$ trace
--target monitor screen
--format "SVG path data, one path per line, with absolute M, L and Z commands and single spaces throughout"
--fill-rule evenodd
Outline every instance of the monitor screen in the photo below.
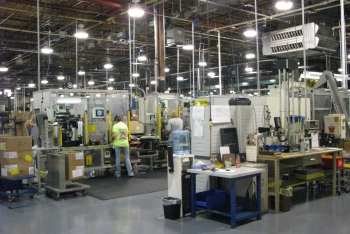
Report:
M 93 118 L 104 118 L 105 116 L 105 109 L 103 108 L 99 108 L 95 107 L 94 109 L 93 107 Z
M 150 115 L 150 119 L 151 121 L 155 121 L 156 119 L 156 115 Z

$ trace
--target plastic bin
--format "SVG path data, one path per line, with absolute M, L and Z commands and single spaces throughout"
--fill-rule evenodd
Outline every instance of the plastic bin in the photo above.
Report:
M 184 131 L 176 131 L 172 132 L 173 138 L 173 153 L 179 155 L 186 155 L 190 153 L 190 132 L 186 130 Z
M 163 200 L 163 204 L 164 214 L 165 218 L 173 220 L 179 219 L 180 217 L 181 199 L 172 197 L 166 197 L 161 200 Z
M 196 205 L 210 209 L 212 209 L 216 207 L 222 206 L 226 204 L 226 195 L 225 191 L 219 190 L 209 190 L 207 191 L 196 193 Z

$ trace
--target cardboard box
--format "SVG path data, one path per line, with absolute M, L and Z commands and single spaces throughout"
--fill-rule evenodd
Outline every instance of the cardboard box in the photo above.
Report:
M 33 164 L 33 151 L 31 150 L 29 151 L 16 151 L 10 152 L 4 151 L 0 151 L 0 160 L 2 165 L 8 165 L 26 162 Z
M 350 158 L 350 141 L 346 141 L 345 143 L 344 141 L 343 152 L 343 156 L 346 158 Z
M 17 151 L 27 151 L 32 150 L 32 137 L 30 136 L 8 136 L 4 137 L 0 137 L 0 148 L 1 150 L 10 152 Z
M 60 152 L 65 155 L 65 163 L 66 175 L 66 179 L 69 180 L 84 178 L 84 156 L 83 152 L 69 151 Z
M 9 178 L 13 178 L 22 177 L 30 175 L 34 175 L 34 168 L 32 163 L 30 162 L 22 162 L 24 163 L 20 163 L 8 165 L 3 165 L 1 162 L 1 176 L 4 177 Z
M 236 155 L 234 154 L 223 154 L 223 160 L 226 161 L 230 161 L 231 163 L 231 165 L 235 165 L 235 163 Z

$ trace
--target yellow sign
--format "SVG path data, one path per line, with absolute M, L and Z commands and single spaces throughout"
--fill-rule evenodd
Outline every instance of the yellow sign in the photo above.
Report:
M 86 159 L 85 162 L 86 166 L 92 166 L 92 155 L 87 155 L 85 159 Z
M 203 99 L 204 100 L 194 100 L 194 106 L 209 106 L 209 102 L 207 100 Z

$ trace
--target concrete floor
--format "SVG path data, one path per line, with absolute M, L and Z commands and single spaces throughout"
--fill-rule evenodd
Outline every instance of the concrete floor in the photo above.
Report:
M 168 234 L 177 233 L 238 233 L 242 234 L 259 233 L 277 234 L 286 233 L 300 234 L 307 233 L 327 234 L 331 233 L 348 234 L 350 229 L 350 193 L 344 193 L 340 196 L 312 197 L 300 196 L 306 198 L 301 202 L 294 202 L 290 211 L 278 214 L 271 210 L 262 216 L 262 220 L 239 222 L 237 229 L 231 229 L 228 218 L 204 212 L 200 214 L 194 219 L 186 217 L 175 220 L 164 219 L 162 198 L 167 196 L 167 191 L 146 194 L 116 199 L 106 201 L 102 201 L 88 196 L 84 197 L 68 198 L 58 201 L 48 198 L 44 195 L 36 195 L 31 199 L 25 195 L 15 202 L 9 202 L 4 199 L 0 199 L 0 234 L 7 234 L 82 234 L 102 234 L 121 233 L 134 234 L 138 233 L 147 234 L 164 233 Z

